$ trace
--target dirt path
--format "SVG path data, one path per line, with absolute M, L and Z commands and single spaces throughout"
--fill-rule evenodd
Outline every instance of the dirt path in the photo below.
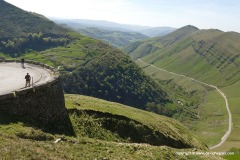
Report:
M 186 78 L 201 84 L 209 87 L 215 88 L 220 94 L 224 99 L 226 104 L 226 108 L 228 112 L 229 118 L 228 130 L 226 132 L 219 143 L 211 147 L 210 148 L 210 149 L 214 149 L 221 146 L 227 139 L 229 136 L 231 132 L 232 128 L 232 115 L 229 108 L 228 100 L 224 93 L 216 86 L 208 84 L 203 82 L 190 77 L 184 76 L 186 75 L 179 74 L 172 72 L 168 71 L 164 69 L 159 68 L 151 64 L 149 64 L 145 62 L 140 59 L 137 60 L 145 64 L 150 65 L 150 66 L 155 68 L 155 69 L 167 72 L 174 75 Z

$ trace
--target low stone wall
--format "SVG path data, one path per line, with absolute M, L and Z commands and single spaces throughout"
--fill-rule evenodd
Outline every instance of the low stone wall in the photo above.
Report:
M 26 63 L 31 63 L 37 65 L 40 67 L 44 67 L 48 69 L 52 72 L 52 78 L 44 84 L 38 85 L 34 85 L 34 87 L 27 88 L 3 95 L 0 96 L 0 113 L 5 115 L 14 116 L 22 116 L 30 119 L 31 123 L 34 124 L 36 123 L 42 125 L 41 128 L 46 129 L 44 128 L 49 128 L 63 131 L 67 130 L 71 132 L 71 124 L 65 107 L 65 103 L 63 91 L 60 83 L 60 79 L 58 74 L 53 74 L 54 68 L 38 62 L 29 61 Z M 7 62 L 12 62 L 11 60 Z M 6 62 L 6 60 L 3 61 Z

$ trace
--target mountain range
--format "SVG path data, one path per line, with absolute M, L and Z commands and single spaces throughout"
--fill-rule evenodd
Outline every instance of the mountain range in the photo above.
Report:
M 64 20 L 58 19 L 51 19 L 55 22 L 64 26 L 67 26 L 72 28 L 78 32 L 84 35 L 104 41 L 116 47 L 124 47 L 130 44 L 130 43 L 151 37 L 163 36 L 168 34 L 175 30 L 175 28 L 167 27 L 149 27 L 145 26 L 129 25 L 120 24 L 112 22 L 106 21 L 93 20 L 75 19 L 68 19 Z

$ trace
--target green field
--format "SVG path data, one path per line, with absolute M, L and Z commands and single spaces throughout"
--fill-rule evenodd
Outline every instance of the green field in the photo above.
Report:
M 197 101 L 194 99 L 198 99 L 197 103 L 195 102 L 196 107 L 186 106 L 190 113 L 186 115 L 181 115 L 175 118 L 179 120 L 189 128 L 192 132 L 203 140 L 210 147 L 219 143 L 222 137 L 228 129 L 228 114 L 225 105 L 225 101 L 221 95 L 214 89 L 203 85 L 184 77 L 176 75 L 171 74 L 167 72 L 159 70 L 140 61 L 137 61 L 138 65 L 142 67 L 145 71 L 147 73 L 157 79 L 157 80 L 164 81 L 172 80 L 177 86 L 182 88 L 182 92 L 186 95 L 193 93 L 195 93 L 195 96 L 183 96 L 179 90 L 178 91 L 176 86 L 174 90 L 165 85 L 165 89 L 170 93 L 172 99 L 179 100 L 183 101 L 184 107 L 186 103 Z M 197 118 L 188 118 L 186 117 L 191 116 L 190 112 L 191 113 L 195 114 Z
M 239 109 L 240 101 L 240 94 L 239 90 L 240 86 L 240 83 L 239 82 L 227 87 L 225 87 L 222 89 L 226 96 L 227 96 L 229 103 L 229 105 L 232 115 L 233 124 L 232 131 L 229 137 L 225 143 L 223 143 L 225 144 L 218 149 L 221 150 L 228 150 L 234 147 L 239 148 L 240 148 L 240 142 L 239 144 L 240 139 L 239 135 L 240 131 L 240 127 L 239 123 L 240 119 L 240 107 Z

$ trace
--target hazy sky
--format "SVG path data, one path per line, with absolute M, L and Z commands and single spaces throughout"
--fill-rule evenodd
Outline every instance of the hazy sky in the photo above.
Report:
M 104 20 L 126 24 L 135 24 L 149 26 L 169 26 L 178 28 L 190 24 L 202 29 L 216 28 L 225 31 L 235 31 L 240 32 L 240 0 L 4 0 L 25 10 L 42 14 L 47 17 L 64 18 Z

